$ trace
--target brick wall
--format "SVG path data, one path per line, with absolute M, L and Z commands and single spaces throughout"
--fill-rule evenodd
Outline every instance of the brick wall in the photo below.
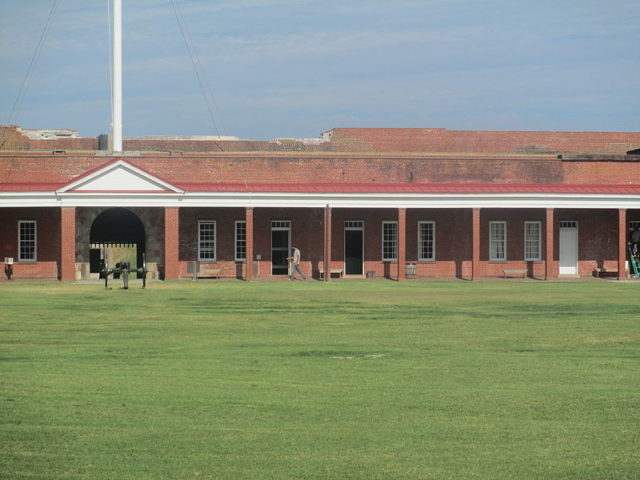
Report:
M 499 158 L 421 157 L 358 156 L 304 155 L 286 156 L 263 154 L 234 156 L 224 155 L 190 156 L 186 157 L 152 156 L 131 157 L 126 160 L 174 184 L 207 182 L 212 183 L 354 183 L 497 183 L 510 184 L 525 183 L 558 184 L 640 184 L 640 162 L 578 161 L 564 162 L 554 156 L 543 156 L 522 158 L 508 157 Z M 0 179 L 4 182 L 35 182 L 64 184 L 87 171 L 99 167 L 112 158 L 81 155 L 57 155 L 27 154 L 23 155 L 0 155 Z
M 621 154 L 640 146 L 640 132 L 569 132 L 537 131 L 474 131 L 460 130 L 408 128 L 338 128 L 332 130 L 331 146 L 333 151 L 400 152 L 458 152 L 523 154 L 532 153 L 588 153 Z
M 640 148 L 640 132 L 593 132 L 450 130 L 439 128 L 337 128 L 329 131 L 331 138 L 329 142 L 311 144 L 295 139 L 280 139 L 276 141 L 242 140 L 231 141 L 223 140 L 218 141 L 187 139 L 183 140 L 169 139 L 123 139 L 123 148 L 129 151 L 224 152 L 253 152 L 257 151 L 304 152 L 316 151 L 345 152 L 422 152 L 535 154 L 540 153 L 584 153 L 623 154 L 630 150 Z M 98 138 L 92 137 L 32 140 L 18 133 L 15 126 L 0 126 L 0 150 L 98 150 Z
M 438 209 L 431 210 L 427 209 L 409 209 L 407 215 L 407 262 L 417 262 L 417 276 L 432 276 L 457 277 L 470 276 L 471 248 L 471 209 L 452 210 Z M 434 221 L 436 229 L 435 253 L 436 261 L 418 261 L 418 221 Z
M 31 150 L 40 150 L 45 151 L 64 150 L 64 151 L 71 150 L 99 150 L 98 141 L 97 137 L 81 137 L 79 138 L 67 138 L 47 139 L 29 140 Z
M 11 151 L 30 150 L 31 147 L 29 138 L 18 132 L 16 126 L 6 125 L 0 125 L 0 150 Z
M 179 258 L 181 263 L 180 268 L 180 277 L 191 276 L 188 272 L 188 263 L 198 260 L 198 221 L 216 221 L 216 261 L 205 262 L 220 271 L 220 276 L 232 278 L 242 277 L 243 267 L 235 262 L 235 221 L 245 220 L 245 210 L 241 208 L 181 208 L 180 213 L 180 241 Z
M 14 277 L 74 279 L 75 239 L 70 226 L 61 245 L 60 224 L 73 224 L 74 209 L 8 209 L 0 209 L 0 258 L 15 257 Z M 406 262 L 417 263 L 418 277 L 470 277 L 472 256 L 471 209 L 407 209 Z M 235 263 L 235 220 L 244 220 L 244 209 L 204 208 L 167 209 L 164 216 L 167 227 L 163 232 L 166 237 L 165 278 L 176 278 L 187 275 L 188 262 L 197 259 L 197 220 L 216 220 L 217 264 L 225 277 L 241 277 L 244 273 L 244 265 Z M 511 209 L 482 209 L 480 217 L 479 263 L 476 277 L 500 276 L 504 269 L 528 269 L 531 275 L 543 278 L 545 273 L 545 261 L 529 262 L 524 260 L 524 221 L 540 221 L 542 230 L 541 254 L 545 254 L 546 211 L 542 209 L 519 210 Z M 308 275 L 316 276 L 323 260 L 323 209 L 255 208 L 255 254 L 261 254 L 258 279 L 271 278 L 271 220 L 291 220 L 291 242 L 302 250 L 302 269 Z M 553 240 L 554 256 L 550 270 L 551 277 L 556 276 L 559 257 L 559 241 L 558 222 L 565 220 L 577 221 L 579 225 L 579 274 L 589 277 L 596 266 L 612 271 L 618 270 L 618 210 L 583 210 L 555 209 L 553 219 L 555 233 Z M 347 219 L 364 221 L 364 272 L 373 271 L 377 277 L 396 277 L 397 263 L 382 262 L 382 221 L 397 221 L 398 209 L 332 209 L 332 268 L 344 268 L 344 223 Z M 37 220 L 38 262 L 17 262 L 17 220 Z M 436 226 L 436 261 L 418 261 L 418 246 L 417 227 L 419 221 L 434 221 Z M 507 259 L 503 262 L 489 261 L 489 221 L 506 221 L 507 229 Z M 640 221 L 640 210 L 628 210 L 627 221 Z
M 345 221 L 359 220 L 364 222 L 364 272 L 374 272 L 376 277 L 397 278 L 397 262 L 382 262 L 382 221 L 398 221 L 398 209 L 345 209 L 333 208 L 332 213 L 332 237 L 331 268 L 344 268 L 345 237 L 344 230 Z M 407 254 L 408 260 L 411 255 Z
M 235 141 L 189 140 L 132 139 L 123 139 L 123 147 L 125 151 L 147 151 L 170 152 L 241 152 L 268 151 L 277 150 L 275 145 L 267 141 L 261 141 L 243 140 Z
M 418 263 L 418 277 L 469 277 L 471 273 L 471 210 L 409 209 L 407 215 L 406 261 Z M 530 275 L 545 278 L 545 233 L 546 211 L 542 209 L 521 210 L 483 209 L 481 213 L 480 245 L 479 250 L 480 261 L 477 276 L 501 276 L 504 269 L 528 269 Z M 302 250 L 302 268 L 305 274 L 316 276 L 323 258 L 323 209 L 255 209 L 255 253 L 263 255 L 259 265 L 259 279 L 271 277 L 271 220 L 291 220 L 292 243 Z M 558 222 L 562 220 L 577 220 L 580 226 L 579 271 L 582 276 L 590 276 L 595 266 L 601 265 L 614 272 L 617 267 L 617 210 L 560 210 L 555 211 L 554 264 L 557 270 L 559 247 Z M 373 271 L 377 277 L 394 277 L 398 274 L 396 262 L 382 262 L 382 221 L 397 221 L 397 209 L 332 209 L 332 236 L 331 268 L 344 268 L 344 223 L 347 219 L 364 221 L 364 272 Z M 244 219 L 242 209 L 189 209 L 181 213 L 181 241 L 180 260 L 185 262 L 180 275 L 186 275 L 186 261 L 197 258 L 197 219 L 217 221 L 217 233 L 218 263 L 227 276 L 235 276 L 239 273 L 233 260 L 234 234 L 234 221 Z M 417 221 L 436 221 L 436 262 L 418 262 Z M 503 262 L 489 261 L 489 221 L 507 221 L 507 260 Z M 524 221 L 541 221 L 541 260 L 536 262 L 524 261 Z M 633 211 L 628 220 L 640 219 L 640 211 Z
M 564 162 L 554 156 L 517 157 L 410 157 L 318 154 L 282 155 L 267 154 L 241 155 L 212 155 L 175 157 L 156 155 L 127 158 L 135 165 L 171 182 L 266 182 L 270 183 L 347 182 L 455 182 L 617 184 L 640 184 L 640 162 L 574 161 Z M 196 258 L 195 241 L 198 219 L 218 220 L 219 260 L 230 277 L 238 273 L 233 257 L 234 238 L 233 221 L 244 219 L 244 209 L 194 209 L 182 210 L 168 209 L 156 221 L 166 241 L 156 252 L 165 264 L 165 275 L 171 279 L 186 274 L 186 262 Z M 421 219 L 437 221 L 437 262 L 418 263 L 418 276 L 469 276 L 471 264 L 471 210 L 409 210 L 407 214 L 407 240 L 406 261 L 417 261 L 417 221 Z M 480 243 L 479 275 L 499 275 L 504 268 L 529 268 L 537 276 L 544 276 L 545 263 L 529 264 L 523 260 L 522 222 L 527 219 L 545 221 L 545 211 L 483 210 Z M 60 242 L 60 209 L 0 209 L 0 259 L 9 256 L 17 257 L 17 219 L 34 219 L 38 221 L 38 262 L 14 267 L 26 276 L 46 277 L 58 275 L 56 263 L 62 258 L 71 258 L 75 254 L 64 252 Z M 292 220 L 292 240 L 303 252 L 302 268 L 308 274 L 316 274 L 323 257 L 323 209 L 255 209 L 255 254 L 261 254 L 260 276 L 270 276 L 270 220 Z M 85 155 L 2 154 L 0 158 L 0 182 L 68 182 L 78 175 L 107 162 L 111 158 Z M 580 224 L 580 273 L 587 276 L 598 262 L 610 270 L 617 270 L 618 244 L 617 210 L 593 211 L 556 209 L 554 221 L 577 220 Z M 398 265 L 381 262 L 381 221 L 397 219 L 397 209 L 381 210 L 348 210 L 334 209 L 333 214 L 332 267 L 343 267 L 344 238 L 343 221 L 350 219 L 365 220 L 365 271 L 375 271 L 377 276 L 396 276 Z M 507 263 L 488 262 L 488 224 L 490 220 L 507 220 L 508 242 Z M 640 219 L 640 211 L 629 210 L 628 221 Z M 558 259 L 558 232 L 554 238 L 555 263 Z M 71 278 L 71 273 L 60 271 L 62 278 Z
M 60 215 L 60 210 L 55 208 L 39 209 L 15 208 L 2 208 L 0 212 L 0 266 L 0 276 L 4 278 L 4 257 L 10 257 L 14 258 L 13 274 L 14 278 L 58 278 L 58 263 L 60 244 L 60 231 L 59 227 Z M 18 224 L 19 220 L 33 220 L 37 222 L 37 250 L 36 254 L 37 262 L 18 262 Z
M 559 261 L 559 233 L 557 226 L 560 221 L 578 221 L 579 236 L 578 267 L 580 276 L 590 276 L 596 266 L 603 266 L 610 271 L 617 271 L 618 247 L 618 210 L 580 210 L 556 209 L 555 214 L 556 229 L 554 241 L 554 260 Z

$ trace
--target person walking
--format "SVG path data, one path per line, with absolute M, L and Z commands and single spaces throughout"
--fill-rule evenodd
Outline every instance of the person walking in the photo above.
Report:
M 640 238 L 640 229 L 636 228 L 634 228 L 631 234 L 631 239 L 632 253 L 637 256 L 639 252 Z
M 301 270 L 300 267 L 300 260 L 301 254 L 299 249 L 294 246 L 292 249 L 292 256 L 287 258 L 290 262 L 291 266 L 290 271 L 290 280 L 295 280 L 295 272 L 297 271 L 301 276 L 303 280 L 306 280 L 307 278 Z

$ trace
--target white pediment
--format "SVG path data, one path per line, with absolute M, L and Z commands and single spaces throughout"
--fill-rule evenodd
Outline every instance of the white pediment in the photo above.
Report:
M 181 190 L 154 176 L 122 160 L 118 160 L 99 169 L 88 174 L 83 175 L 58 191 L 60 193 L 85 192 L 123 193 L 121 192 L 140 193 L 157 193 L 161 192 L 172 193 L 181 193 Z

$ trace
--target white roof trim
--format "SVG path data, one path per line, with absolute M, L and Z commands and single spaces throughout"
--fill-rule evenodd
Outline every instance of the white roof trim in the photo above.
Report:
M 539 194 L 532 193 L 466 194 L 353 194 L 317 193 L 313 194 L 268 192 L 258 193 L 235 192 L 187 193 L 176 195 L 176 190 L 139 192 L 117 191 L 107 193 L 73 190 L 69 192 L 0 192 L 0 207 L 86 207 L 109 206 L 136 207 L 258 207 L 321 208 L 328 205 L 335 208 L 412 208 L 435 209 L 468 208 L 499 208 L 612 209 L 624 208 L 631 209 L 640 209 L 640 194 Z
M 78 179 L 57 190 L 55 194 L 99 192 L 102 194 L 131 192 L 140 193 L 165 193 L 184 194 L 182 190 L 122 160 L 119 160 Z

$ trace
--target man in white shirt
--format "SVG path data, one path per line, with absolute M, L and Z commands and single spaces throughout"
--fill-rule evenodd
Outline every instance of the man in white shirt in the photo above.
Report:
M 301 254 L 299 249 L 295 247 L 292 247 L 292 256 L 287 258 L 291 262 L 290 275 L 290 280 L 295 280 L 295 272 L 297 271 L 301 276 L 303 280 L 306 280 L 307 278 L 301 270 L 299 265 L 300 261 Z

